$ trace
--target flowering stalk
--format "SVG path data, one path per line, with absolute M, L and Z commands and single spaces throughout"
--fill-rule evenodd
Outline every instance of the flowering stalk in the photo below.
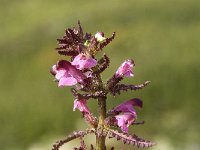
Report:
M 154 145 L 155 143 L 145 140 L 133 134 L 132 135 L 128 133 L 129 126 L 142 124 L 145 122 L 135 122 L 137 118 L 137 114 L 134 107 L 138 107 L 142 108 L 143 102 L 138 98 L 133 98 L 120 104 L 107 112 L 106 104 L 108 100 L 107 97 L 108 94 L 115 95 L 128 90 L 137 90 L 143 88 L 150 83 L 147 81 L 142 84 L 137 85 L 127 84 L 129 85 L 119 83 L 126 77 L 134 77 L 133 67 L 135 66 L 133 59 L 126 59 L 107 82 L 103 82 L 100 74 L 108 68 L 110 62 L 109 58 L 105 53 L 102 58 L 98 60 L 94 57 L 101 51 L 115 38 L 115 31 L 110 38 L 104 37 L 104 32 L 98 32 L 94 35 L 86 33 L 84 34 L 79 21 L 78 23 L 78 27 L 76 28 L 66 30 L 63 38 L 59 39 L 58 40 L 59 47 L 56 49 L 60 55 L 69 56 L 71 61 L 63 60 L 59 60 L 52 68 L 50 72 L 55 77 L 55 81 L 58 81 L 58 87 L 73 86 L 71 91 L 75 98 L 73 111 L 77 109 L 82 113 L 83 117 L 90 128 L 85 131 L 80 131 L 74 132 L 65 139 L 61 140 L 54 144 L 52 150 L 58 150 L 64 144 L 79 137 L 81 145 L 79 148 L 75 147 L 74 150 L 87 150 L 83 137 L 90 133 L 94 133 L 96 136 L 96 150 L 106 150 L 105 142 L 107 137 L 110 138 L 115 138 L 122 141 L 125 144 L 130 144 L 139 147 L 149 147 Z M 90 98 L 92 98 L 96 100 L 98 104 L 98 117 L 94 116 L 88 107 L 87 104 Z M 91 150 L 94 150 L 94 146 L 91 144 Z M 113 146 L 110 150 L 114 150 Z
M 98 101 L 98 107 L 99 119 L 98 128 L 100 129 L 100 133 L 96 135 L 96 150 L 106 150 L 105 140 L 106 136 L 103 136 L 103 132 L 102 134 L 104 127 L 104 121 L 106 117 L 106 98 L 102 97 L 103 98 L 99 98 Z

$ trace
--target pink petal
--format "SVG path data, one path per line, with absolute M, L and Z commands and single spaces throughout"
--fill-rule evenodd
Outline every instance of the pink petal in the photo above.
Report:
M 129 77 L 135 76 L 134 75 L 132 71 L 127 71 L 124 75 L 124 76 Z
M 87 106 L 87 102 L 86 99 L 79 99 L 81 100 L 76 99 L 74 102 L 74 106 L 73 111 L 76 111 L 74 110 L 79 109 L 80 112 L 89 113 L 90 113 L 90 112 Z
M 97 61 L 95 59 L 91 58 L 90 58 L 85 62 L 84 67 L 85 68 L 91 68 L 97 65 Z
M 58 69 L 62 69 L 66 70 L 66 72 L 76 79 L 78 82 L 82 83 L 86 77 L 83 73 L 72 65 L 71 64 L 71 63 L 65 60 L 60 60 L 59 62 L 58 60 L 57 67 Z
M 71 86 L 77 84 L 77 80 L 75 78 L 71 77 L 62 77 L 59 81 L 58 87 L 59 86 L 60 87 L 67 86 Z
M 50 72 L 55 76 L 56 80 L 60 81 L 59 82 L 58 86 L 60 87 L 67 86 L 75 85 L 77 82 L 82 83 L 84 82 L 87 77 L 79 70 L 72 65 L 71 64 L 71 63 L 65 60 L 62 60 L 58 61 L 56 65 L 53 66 Z
M 56 79 L 59 80 L 64 76 L 65 76 L 66 72 L 66 70 L 58 70 L 56 75 L 55 76 Z
M 128 132 L 128 128 L 125 123 L 125 120 L 121 117 L 116 117 L 117 121 L 117 125 L 121 128 L 121 130 L 127 133 Z
M 118 76 L 121 77 L 125 76 L 128 77 L 134 76 L 132 69 L 134 65 L 133 61 L 131 60 L 127 60 L 123 62 L 116 72 L 115 74 L 118 78 Z
M 50 71 L 51 74 L 55 76 L 57 72 L 56 65 L 53 65 Z
M 136 117 L 131 113 L 125 113 L 121 115 L 116 115 L 115 117 L 117 121 L 117 125 L 120 127 L 122 131 L 127 133 L 128 131 L 128 127 L 134 122 Z
M 135 99 L 131 99 L 127 101 L 122 103 L 111 110 L 110 113 L 118 114 L 122 112 L 130 112 L 134 115 L 136 116 L 136 112 L 134 108 L 132 107 L 135 106 L 142 107 L 143 104 L 141 100 L 137 98 L 133 98 Z
M 97 61 L 90 56 L 82 53 L 78 55 L 77 55 L 72 62 L 72 65 L 76 66 L 76 68 L 80 70 L 93 67 L 97 64 Z

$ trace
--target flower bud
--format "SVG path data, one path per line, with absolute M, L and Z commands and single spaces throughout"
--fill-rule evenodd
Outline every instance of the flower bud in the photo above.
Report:
M 133 60 L 127 59 L 129 60 L 124 61 L 118 69 L 115 74 L 115 76 L 120 77 L 125 77 L 123 76 L 129 77 L 134 76 L 132 69 L 134 65 L 134 64 Z
M 79 99 L 81 100 L 77 99 L 74 101 L 74 106 L 73 111 L 76 111 L 74 110 L 79 109 L 80 112 L 85 113 L 90 113 L 90 112 L 87 106 L 87 100 L 85 99 Z
M 104 37 L 104 33 L 102 32 L 98 32 L 95 34 L 95 38 L 96 38 L 98 42 L 101 42 L 105 40 L 107 38 Z

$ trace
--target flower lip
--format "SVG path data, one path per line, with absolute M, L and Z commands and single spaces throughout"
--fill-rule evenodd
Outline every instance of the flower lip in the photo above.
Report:
M 52 67 L 51 71 L 50 71 L 52 75 L 54 75 L 56 80 L 59 82 L 58 85 L 60 87 L 66 86 L 70 86 L 74 85 L 78 83 L 84 84 L 85 83 L 87 79 L 86 74 L 85 76 L 82 72 L 72 65 L 71 64 L 71 63 L 65 60 L 61 60 L 57 62 L 57 64 Z
M 128 127 L 135 121 L 136 117 L 134 114 L 130 113 L 123 113 L 125 114 L 116 115 L 115 117 L 117 125 L 121 128 L 122 131 L 127 133 L 128 131 Z

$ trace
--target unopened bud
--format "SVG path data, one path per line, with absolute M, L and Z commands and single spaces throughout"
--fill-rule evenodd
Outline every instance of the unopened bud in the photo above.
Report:
M 102 32 L 98 32 L 95 34 L 95 38 L 96 38 L 98 42 L 101 42 L 105 40 L 107 38 L 104 37 L 104 33 Z

